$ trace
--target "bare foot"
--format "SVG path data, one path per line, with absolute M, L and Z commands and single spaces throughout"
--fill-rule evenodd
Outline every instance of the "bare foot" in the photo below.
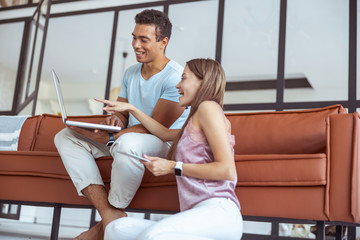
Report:
M 120 209 L 113 208 L 110 212 L 109 210 L 108 212 L 102 219 L 104 232 L 105 230 L 105 228 L 110 222 L 115 220 L 119 218 L 126 217 L 127 217 L 127 215 L 125 211 Z
M 73 239 L 75 240 L 103 240 L 104 234 L 103 226 L 103 222 L 101 221 L 98 223 L 87 231 L 86 231 L 82 233 L 78 236 Z

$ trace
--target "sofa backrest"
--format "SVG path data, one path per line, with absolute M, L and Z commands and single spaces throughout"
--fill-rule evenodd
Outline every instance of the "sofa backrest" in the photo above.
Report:
M 307 110 L 268 112 L 244 113 L 233 113 L 225 114 L 232 124 L 232 132 L 235 136 L 235 154 L 289 154 L 296 153 L 301 154 L 324 153 L 326 150 L 326 120 L 328 116 L 334 114 L 345 113 L 345 109 L 340 105 L 334 105 L 329 107 Z M 25 121 L 20 134 L 18 146 L 18 151 L 27 151 L 31 150 L 38 151 L 57 151 L 53 141 L 55 134 L 65 127 L 60 116 L 48 114 L 30 117 Z M 75 116 L 68 118 L 72 120 L 85 121 L 95 123 L 101 123 L 106 116 L 104 115 L 95 115 L 93 116 Z
M 34 127 L 32 119 L 27 119 L 24 124 L 20 134 L 19 147 L 21 141 L 21 148 L 18 147 L 18 150 L 48 151 L 56 152 L 57 150 L 54 144 L 54 138 L 57 133 L 64 128 L 65 128 L 65 124 L 63 124 L 61 116 L 54 115 L 48 114 L 44 114 L 41 116 L 37 116 L 38 122 L 35 127 L 35 137 L 33 137 L 33 142 L 31 146 L 29 144 L 25 144 L 26 141 L 30 139 L 32 134 L 28 134 L 33 131 Z M 101 123 L 106 116 L 104 115 L 94 115 L 92 116 L 73 116 L 68 118 L 75 121 L 84 121 L 94 123 Z M 27 127 L 31 127 L 30 131 Z M 32 122 L 27 122 L 30 120 Z
M 244 113 L 237 113 L 225 114 L 231 123 L 232 132 L 235 136 L 235 154 L 301 154 L 324 153 L 326 150 L 326 120 L 329 115 L 334 114 L 345 113 L 345 109 L 340 105 L 334 105 L 329 107 L 307 110 L 268 112 Z

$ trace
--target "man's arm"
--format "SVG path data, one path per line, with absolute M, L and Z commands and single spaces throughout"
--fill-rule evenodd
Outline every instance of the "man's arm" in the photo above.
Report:
M 179 103 L 160 98 L 155 106 L 151 117 L 160 123 L 164 126 L 168 128 L 179 118 L 185 109 L 184 107 L 180 107 Z M 125 133 L 130 132 L 145 133 L 149 133 L 149 132 L 143 125 L 139 124 L 138 124 L 120 131 L 120 132 L 114 134 L 114 138 L 116 139 Z M 126 99 L 125 100 L 127 103 Z
M 152 117 L 157 121 L 166 127 L 170 127 L 181 115 L 185 109 L 184 107 L 180 107 L 179 103 L 167 100 L 160 98 L 157 103 L 153 111 Z M 123 134 L 130 132 L 143 133 L 150 133 L 144 126 L 140 124 L 125 128 L 127 126 L 129 113 L 127 112 L 120 112 L 115 114 L 118 117 L 110 116 L 105 119 L 105 124 L 119 126 L 123 127 L 123 130 L 113 134 L 115 139 L 119 137 Z M 86 129 L 78 127 L 69 127 L 74 131 L 81 135 L 91 139 L 98 142 L 106 143 L 110 140 L 107 131 L 101 130 L 90 131 Z M 127 102 L 127 99 L 118 97 L 117 101 Z

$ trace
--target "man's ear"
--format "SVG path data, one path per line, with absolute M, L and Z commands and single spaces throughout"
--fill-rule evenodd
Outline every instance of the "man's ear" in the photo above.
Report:
M 161 45 L 161 49 L 165 49 L 167 45 L 169 40 L 168 37 L 164 37 L 161 41 L 160 39 Z

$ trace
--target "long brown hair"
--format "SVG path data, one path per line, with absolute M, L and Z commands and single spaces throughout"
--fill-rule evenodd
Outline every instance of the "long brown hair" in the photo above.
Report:
M 186 64 L 191 72 L 194 73 L 197 78 L 202 81 L 200 87 L 193 103 L 192 103 L 190 112 L 188 117 L 186 121 L 181 129 L 180 133 L 174 141 L 168 153 L 167 158 L 174 160 L 177 144 L 183 133 L 184 129 L 188 123 L 188 122 L 197 110 L 200 104 L 204 101 L 208 100 L 217 102 L 223 108 L 223 100 L 226 82 L 225 74 L 223 69 L 221 65 L 216 61 L 212 59 L 206 59 L 200 58 L 198 59 L 193 59 L 187 62 Z

